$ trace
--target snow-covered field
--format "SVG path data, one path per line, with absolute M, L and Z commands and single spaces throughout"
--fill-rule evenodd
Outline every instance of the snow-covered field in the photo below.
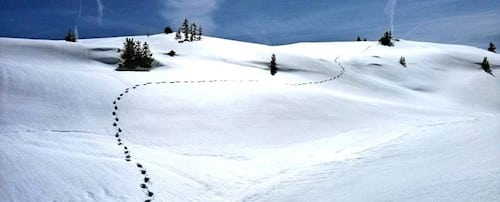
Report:
M 134 38 L 150 43 L 156 60 L 163 65 L 148 72 L 116 72 L 117 49 L 122 47 L 125 37 L 80 40 L 76 42 L 0 38 L 0 201 L 333 201 L 500 201 L 500 78 L 485 74 L 478 64 L 486 56 L 499 76 L 500 55 L 473 47 L 408 41 L 395 42 L 395 47 L 383 47 L 374 42 L 303 43 L 280 46 L 267 46 L 207 37 L 201 41 L 178 44 L 171 35 L 135 36 Z M 275 52 L 279 70 L 273 78 L 266 65 Z M 401 56 L 406 57 L 407 69 L 398 63 Z M 179 56 L 171 57 L 164 54 L 174 49 Z

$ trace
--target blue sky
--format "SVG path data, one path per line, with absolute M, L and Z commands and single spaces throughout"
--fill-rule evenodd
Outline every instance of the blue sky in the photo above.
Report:
M 160 33 L 166 25 L 178 27 L 183 19 L 187 18 L 202 25 L 208 35 L 238 40 L 269 44 L 284 44 L 305 41 L 341 41 L 354 40 L 358 35 L 373 40 L 377 40 L 384 31 L 390 29 L 391 4 L 386 0 L 292 0 L 147 0 L 143 1 L 117 0 L 0 0 L 0 36 L 9 37 L 62 39 L 69 28 L 78 27 L 80 37 L 85 38 Z M 394 34 L 399 37 L 414 40 L 464 44 L 484 47 L 491 41 L 500 45 L 500 0 L 389 0 L 394 8 L 393 17 Z

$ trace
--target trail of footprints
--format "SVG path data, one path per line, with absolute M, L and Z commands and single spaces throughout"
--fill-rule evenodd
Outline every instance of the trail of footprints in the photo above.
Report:
M 132 90 L 134 90 L 142 86 L 146 86 L 154 84 L 158 85 L 165 84 L 174 84 L 215 83 L 256 83 L 260 81 L 256 80 L 192 80 L 190 81 L 169 81 L 151 82 L 147 82 L 142 84 L 138 84 L 131 87 L 127 88 L 113 101 L 113 105 L 114 109 L 112 112 L 113 120 L 113 126 L 116 130 L 115 136 L 117 144 L 122 147 L 125 161 L 132 163 L 132 156 L 129 147 L 124 143 L 122 139 L 123 129 L 120 127 L 119 122 L 120 121 L 118 111 L 119 111 L 118 104 L 123 98 L 127 94 Z M 150 177 L 148 176 L 146 168 L 140 163 L 136 161 L 135 165 L 143 177 L 143 181 L 141 182 L 139 186 L 145 194 L 146 198 L 145 202 L 151 202 L 154 198 L 154 193 L 149 189 L 152 184 Z M 286 83 L 283 85 L 293 86 L 297 86 L 319 84 L 335 80 L 339 78 L 344 74 L 345 70 L 344 66 L 338 62 L 338 56 L 335 60 L 335 62 L 341 69 L 340 73 L 334 77 L 319 81 L 315 81 L 299 83 Z

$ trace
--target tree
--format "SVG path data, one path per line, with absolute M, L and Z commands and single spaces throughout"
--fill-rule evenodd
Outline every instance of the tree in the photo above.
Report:
M 134 70 L 138 67 L 142 67 L 148 69 L 152 67 L 152 63 L 154 60 L 153 56 L 150 50 L 149 45 L 145 42 L 142 46 L 140 41 L 135 41 L 131 38 L 126 38 L 124 43 L 124 47 L 122 53 L 120 57 L 122 61 L 119 67 L 122 67 L 126 69 Z
M 493 76 L 494 76 L 490 67 L 489 61 L 488 61 L 487 57 L 484 57 L 484 58 L 481 64 L 482 69 L 487 73 Z
M 359 35 L 356 40 L 356 41 L 360 42 L 358 41 L 362 41 Z
M 138 50 L 141 52 L 139 60 L 139 66 L 146 68 L 150 68 L 152 67 L 152 63 L 154 60 L 153 55 L 150 50 L 149 46 L 146 42 L 145 41 L 141 49 Z
M 394 44 L 392 42 L 392 35 L 391 31 L 387 31 L 389 32 L 385 32 L 383 37 L 379 39 L 379 41 L 382 45 L 387 46 L 393 46 Z
M 405 59 L 405 57 L 401 56 L 401 57 L 399 62 L 402 66 L 407 67 Z
M 181 29 L 180 27 L 176 33 L 175 39 L 177 39 L 175 40 L 181 39 Z
M 190 41 L 194 41 L 195 39 L 195 37 L 197 33 L 196 34 L 197 30 L 197 27 L 195 23 L 192 23 L 191 25 L 190 32 L 191 30 Z
M 201 40 L 202 36 L 202 28 L 201 24 L 198 28 L 198 40 Z
M 489 45 L 488 51 L 496 53 L 496 46 L 491 42 Z
M 129 69 L 135 69 L 133 68 L 137 67 L 136 52 L 137 49 L 136 44 L 132 38 L 126 38 L 125 42 L 124 43 L 124 47 L 121 55 L 120 56 L 120 57 L 122 60 L 121 64 L 120 62 L 120 67 L 123 67 Z
M 270 65 L 269 63 L 271 75 L 275 76 L 274 75 L 277 73 L 278 67 L 277 69 L 276 58 L 275 54 L 272 54 L 271 60 Z
M 364 38 L 363 41 L 367 41 L 367 38 Z
M 184 40 L 187 41 L 189 40 L 190 29 L 188 19 L 186 18 L 183 23 L 181 28 L 183 32 L 185 37 Z
M 167 34 L 173 33 L 173 31 L 170 26 L 168 26 L 164 28 L 164 33 Z
M 72 42 L 76 42 L 76 37 L 74 32 L 70 29 L 65 37 L 65 41 Z

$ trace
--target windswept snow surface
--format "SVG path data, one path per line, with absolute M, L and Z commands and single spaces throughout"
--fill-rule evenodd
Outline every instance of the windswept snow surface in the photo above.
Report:
M 81 40 L 75 43 L 56 41 L 0 38 L 0 201 L 142 201 L 150 199 L 159 201 L 500 201 L 500 79 L 484 73 L 478 63 L 487 56 L 495 74 L 499 74 L 500 56 L 480 49 L 466 46 L 404 41 L 395 42 L 395 47 L 382 47 L 375 42 L 303 43 L 280 46 L 269 46 L 205 37 L 202 41 L 177 43 L 171 35 L 137 36 L 133 38 L 149 43 L 160 66 L 149 72 L 115 72 L 118 51 L 125 37 Z M 277 57 L 279 70 L 276 76 L 270 76 L 267 66 L 273 52 Z M 398 64 L 401 56 L 406 57 L 407 69 Z M 165 54 L 174 49 L 179 56 L 170 57 Z M 146 189 L 140 188 L 146 176 L 149 180 Z M 155 193 L 149 198 L 148 191 Z

